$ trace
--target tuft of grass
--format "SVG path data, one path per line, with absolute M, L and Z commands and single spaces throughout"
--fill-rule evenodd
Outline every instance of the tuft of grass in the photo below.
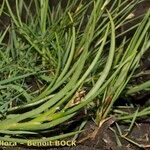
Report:
M 11 24 L 1 35 L 0 41 L 2 46 L 0 56 L 2 58 L 1 69 L 2 79 L 0 82 L 1 98 L 3 102 L 0 106 L 1 115 L 0 132 L 0 140 L 13 141 L 25 144 L 30 138 L 34 141 L 46 141 L 60 139 L 72 136 L 76 138 L 81 131 L 85 123 L 84 121 L 80 124 L 79 131 L 69 131 L 66 133 L 64 125 L 75 119 L 80 112 L 80 110 L 84 110 L 87 117 L 89 111 L 93 110 L 97 113 L 94 114 L 95 121 L 98 125 L 106 119 L 113 109 L 113 104 L 120 96 L 124 91 L 134 72 L 138 67 L 139 62 L 142 56 L 149 48 L 149 38 L 148 34 L 150 27 L 149 16 L 150 18 L 150 9 L 146 14 L 142 22 L 121 33 L 117 33 L 127 22 L 132 21 L 127 19 L 129 15 L 133 10 L 136 5 L 143 1 L 135 0 L 131 2 L 119 0 L 112 1 L 93 1 L 89 2 L 85 1 L 68 1 L 64 9 L 59 1 L 56 7 L 51 8 L 48 0 L 43 1 L 41 0 L 32 1 L 28 6 L 24 0 L 16 0 L 16 13 L 12 10 L 9 1 L 5 0 L 5 12 L 11 19 Z M 132 119 L 130 130 L 138 116 L 150 114 L 148 107 L 145 110 L 136 112 L 135 114 L 122 113 L 116 117 L 120 120 Z M 137 28 L 136 32 L 132 38 L 126 38 L 125 33 Z M 37 139 L 43 132 L 51 133 L 50 136 L 46 136 L 42 139 Z M 9 38 L 8 43 L 2 43 L 7 32 L 9 32 Z M 36 82 L 36 86 L 32 89 L 28 86 L 31 81 L 33 87 Z M 26 18 L 22 20 L 23 10 L 25 10 Z M 123 38 L 122 42 L 118 42 L 119 38 Z M 51 130 L 56 130 L 57 132 L 53 134 Z M 30 10 L 33 4 L 34 11 Z M 81 92 L 86 94 L 83 97 Z M 88 89 L 86 92 L 83 88 Z M 62 131 L 58 132 L 58 128 Z

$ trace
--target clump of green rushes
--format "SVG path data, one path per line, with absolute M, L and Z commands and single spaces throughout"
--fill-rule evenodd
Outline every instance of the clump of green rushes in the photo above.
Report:
M 149 38 L 147 33 L 150 27 L 149 19 L 150 15 L 150 11 L 148 11 L 142 22 L 127 30 L 129 31 L 139 26 L 133 38 L 129 39 L 124 38 L 121 44 L 117 45 L 116 41 L 125 34 L 126 31 L 120 34 L 115 33 L 126 23 L 128 16 L 140 1 L 135 0 L 131 2 L 118 0 L 112 1 L 92 1 L 88 3 L 85 1 L 69 1 L 64 9 L 61 6 L 61 2 L 54 8 L 49 7 L 48 1 L 32 1 L 35 7 L 35 15 L 33 12 L 29 13 L 28 14 L 26 19 L 22 21 L 21 15 L 24 8 L 28 13 L 30 10 L 30 5 L 26 5 L 25 1 L 16 0 L 16 15 L 12 11 L 8 0 L 6 0 L 5 5 L 7 8 L 7 14 L 11 17 L 13 24 L 16 28 L 15 32 L 22 42 L 29 46 L 35 54 L 39 56 L 41 59 L 40 63 L 45 67 L 53 69 L 53 77 L 50 76 L 51 80 L 48 80 L 48 75 L 44 76 L 47 81 L 39 94 L 35 96 L 29 101 L 24 102 L 22 105 L 11 106 L 7 109 L 5 117 L 1 114 L 0 133 L 0 140 L 13 141 L 24 144 L 31 138 L 34 141 L 46 141 L 59 139 L 69 137 L 81 132 L 82 131 L 68 131 L 68 133 L 56 133 L 52 136 L 48 136 L 38 139 L 39 135 L 45 132 L 50 132 L 58 127 L 71 120 L 79 113 L 81 109 L 87 109 L 86 106 L 92 105 L 96 100 L 96 105 L 95 109 L 97 109 L 96 119 L 97 125 L 106 118 L 107 118 L 112 108 L 113 104 L 118 98 L 126 86 L 138 65 L 140 59 L 142 55 L 147 49 L 147 45 Z M 76 92 L 85 87 L 88 87 L 89 89 L 84 97 L 75 102 Z

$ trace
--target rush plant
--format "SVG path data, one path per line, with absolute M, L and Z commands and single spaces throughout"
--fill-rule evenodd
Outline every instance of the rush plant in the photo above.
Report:
M 67 125 L 74 121 L 81 110 L 85 110 L 85 115 L 88 116 L 88 112 L 94 109 L 96 113 L 94 116 L 95 121 L 98 125 L 108 117 L 113 108 L 114 103 L 122 93 L 137 67 L 142 56 L 149 47 L 149 37 L 148 33 L 150 28 L 150 11 L 147 12 L 142 22 L 128 29 L 128 31 L 121 30 L 126 23 L 132 21 L 132 19 L 128 20 L 128 17 L 132 12 L 135 6 L 142 1 L 137 0 L 129 1 L 116 0 L 112 1 L 110 0 L 92 1 L 88 2 L 83 0 L 79 1 L 73 0 L 69 0 L 64 8 L 59 1 L 56 7 L 50 6 L 49 0 L 32 0 L 30 4 L 26 4 L 25 0 L 16 0 L 16 9 L 15 13 L 11 8 L 9 1 L 5 0 L 4 6 L 0 8 L 5 8 L 4 12 L 11 18 L 13 30 L 9 36 L 13 36 L 12 40 L 17 51 L 21 51 L 17 44 L 23 45 L 25 51 L 31 50 L 33 55 L 27 61 L 37 56 L 40 66 L 36 66 L 37 70 L 29 74 L 16 75 L 14 78 L 7 76 L 8 78 L 0 81 L 0 89 L 7 88 L 13 83 L 16 88 L 17 84 L 21 85 L 23 81 L 22 79 L 29 77 L 34 74 L 37 75 L 43 86 L 36 92 L 31 93 L 27 91 L 26 87 L 22 88 L 20 94 L 25 98 L 24 102 L 20 96 L 19 98 L 22 104 L 10 105 L 10 100 L 7 105 L 3 104 L 1 110 L 5 109 L 5 113 L 2 113 L 0 117 L 0 140 L 13 141 L 23 144 L 27 143 L 28 139 L 32 141 L 49 141 L 69 137 L 81 132 L 80 130 L 68 131 L 64 130 L 63 125 Z M 4 35 L 10 28 L 9 26 L 1 35 L 2 55 L 4 54 L 9 45 L 2 43 Z M 133 38 L 126 38 L 126 33 L 137 28 Z M 25 10 L 25 18 L 22 20 L 23 10 Z M 15 101 L 15 96 L 13 96 L 12 101 Z M 18 83 L 13 81 L 22 81 Z M 45 71 L 46 67 L 49 72 Z M 57 130 L 56 134 L 53 131 Z M 4 91 L 2 94 L 8 92 Z M 30 10 L 34 7 L 33 11 Z

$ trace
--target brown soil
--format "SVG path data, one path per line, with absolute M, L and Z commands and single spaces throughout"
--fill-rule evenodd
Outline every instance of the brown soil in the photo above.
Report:
M 15 150 L 45 150 L 58 150 L 56 149 L 65 150 L 70 150 L 68 149 L 75 150 L 120 150 L 150 150 L 150 122 L 140 123 L 140 122 L 136 124 L 130 133 L 128 134 L 128 130 L 129 126 L 127 125 L 120 125 L 121 130 L 123 135 L 125 136 L 127 133 L 128 135 L 126 137 L 131 140 L 132 140 L 141 146 L 140 148 L 126 139 L 120 136 L 114 124 L 111 125 L 112 121 L 111 119 L 107 121 L 98 129 L 98 128 L 93 122 L 89 122 L 87 125 L 85 130 L 78 140 L 81 142 L 77 143 L 77 146 L 71 147 L 43 148 L 35 148 L 11 147 L 6 147 L 1 149 L 4 150 L 12 150 L 12 148 Z M 117 141 L 118 139 L 120 140 L 120 144 L 119 145 Z M 115 134 L 113 130 L 117 131 L 116 132 Z M 94 139 L 93 138 L 93 134 L 95 136 Z M 95 134 L 95 130 L 97 134 L 96 133 L 96 137 Z M 117 137 L 116 135 L 117 133 Z

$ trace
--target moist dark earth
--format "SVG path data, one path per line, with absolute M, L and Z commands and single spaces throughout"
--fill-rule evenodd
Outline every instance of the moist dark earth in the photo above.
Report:
M 58 150 L 56 149 L 65 150 L 70 150 L 68 149 L 75 150 L 143 150 L 150 150 L 150 122 L 142 122 L 137 123 L 134 127 L 132 131 L 127 137 L 142 146 L 141 147 L 141 148 L 124 139 L 119 136 L 118 137 L 122 145 L 118 146 L 117 139 L 113 131 L 114 128 L 115 130 L 115 126 L 114 125 L 110 125 L 109 122 L 106 121 L 101 127 L 98 131 L 95 137 L 91 137 L 90 133 L 93 133 L 96 128 L 97 128 L 94 123 L 90 122 L 87 125 L 85 131 L 79 139 L 79 141 L 82 143 L 77 143 L 77 145 L 73 147 L 66 147 L 44 148 L 36 148 L 14 147 L 3 147 L 2 150 L 13 150 L 11 149 L 18 150 L 36 150 L 34 149 L 41 150 Z M 127 129 L 130 127 L 125 125 L 120 125 L 120 127 L 124 135 L 127 133 Z M 90 137 L 86 140 L 85 139 L 86 137 Z
M 136 122 L 136 123 L 131 132 L 128 133 L 129 124 L 119 124 L 119 125 L 122 132 L 122 136 L 123 135 L 129 134 L 125 137 L 129 137 L 126 140 L 123 136 L 121 137 L 117 131 L 115 122 L 111 123 L 110 124 L 109 120 L 104 123 L 100 128 L 97 127 L 94 122 L 89 121 L 86 126 L 84 132 L 80 135 L 79 140 L 77 144 L 77 146 L 71 147 L 65 147 L 45 148 L 47 147 L 40 148 L 32 147 L 34 148 L 20 147 L 1 147 L 2 150 L 27 150 L 36 149 L 45 150 L 43 149 L 56 150 L 58 149 L 63 150 L 70 150 L 68 149 L 75 150 L 143 150 L 150 150 L 150 118 L 146 117 L 148 118 L 142 118 Z M 143 92 L 133 96 L 131 99 L 133 100 L 136 105 L 139 105 L 143 107 L 149 107 L 150 105 L 150 93 L 148 92 Z M 150 69 L 150 49 L 143 57 L 142 61 L 141 59 L 140 67 L 139 71 L 141 71 L 145 72 Z M 138 6 L 135 12 L 135 15 L 139 15 L 143 13 L 149 8 L 150 8 L 150 1 L 148 0 L 147 1 L 143 3 Z M 136 78 L 133 82 L 138 84 L 148 80 L 150 80 L 150 71 L 149 73 Z M 3 25 L 7 26 L 8 23 L 9 25 L 9 20 L 3 16 L 2 20 L 4 21 L 0 23 L 0 30 L 1 30 L 5 29 Z M 96 134 L 94 136 L 94 134 L 96 130 Z M 136 142 L 134 143 L 134 145 L 132 141 Z M 0 0 L 1 4 L 2 0 Z M 139 146 L 136 145 L 139 144 Z M 118 136 L 115 135 L 117 134 Z

